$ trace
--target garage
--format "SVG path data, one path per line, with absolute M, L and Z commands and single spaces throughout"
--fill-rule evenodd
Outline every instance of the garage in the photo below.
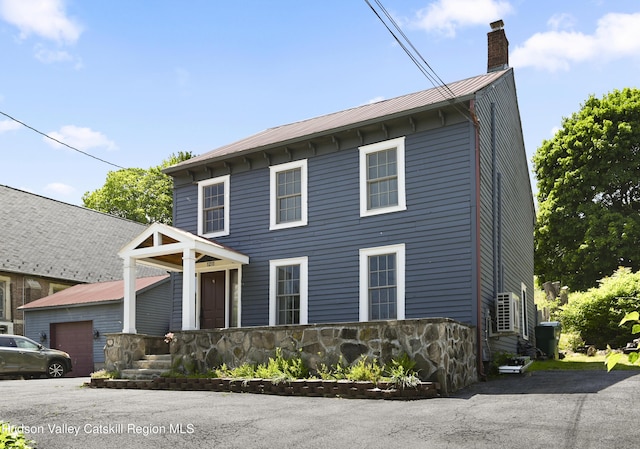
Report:
M 62 350 L 69 353 L 74 365 L 70 377 L 87 376 L 104 367 L 104 347 L 106 343 L 106 334 L 122 332 L 123 326 L 123 309 L 124 281 L 120 280 L 91 284 L 79 284 L 27 304 L 18 308 L 24 311 L 26 336 L 48 347 Z M 171 281 L 168 275 L 136 279 L 136 325 L 138 333 L 155 336 L 162 336 L 168 331 L 172 307 Z
M 93 321 L 79 321 L 77 322 L 55 323 L 50 323 L 51 348 L 59 349 L 68 353 L 72 359 L 73 369 L 71 376 L 88 376 L 94 371 L 93 350 Z

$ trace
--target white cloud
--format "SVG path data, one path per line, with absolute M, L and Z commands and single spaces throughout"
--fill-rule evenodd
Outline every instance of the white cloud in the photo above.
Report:
M 72 125 L 68 125 L 62 127 L 59 131 L 55 131 L 48 133 L 49 136 L 78 149 L 84 151 L 94 148 L 105 148 L 108 150 L 115 150 L 117 147 L 114 142 L 110 140 L 103 134 L 85 127 L 79 127 Z M 43 136 L 43 140 L 55 148 L 65 148 L 65 147 Z
M 560 13 L 558 14 L 554 14 L 547 22 L 548 26 L 553 30 L 568 29 L 573 29 L 576 23 L 576 19 L 571 15 L 567 13 Z
M 7 131 L 16 130 L 20 128 L 21 126 L 20 124 L 12 120 L 2 120 L 4 121 L 0 121 L 0 133 L 7 132 Z
M 74 68 L 79 69 L 83 68 L 84 66 L 81 59 L 77 57 L 72 55 L 68 52 L 63 50 L 51 50 L 40 44 L 35 45 L 35 57 L 41 62 L 47 64 L 62 62 L 74 62 Z
M 510 57 L 511 66 L 522 67 L 531 66 L 536 68 L 553 72 L 560 70 L 569 70 L 572 64 L 594 61 L 607 61 L 620 58 L 631 57 L 637 57 L 640 53 L 640 13 L 628 14 L 610 13 L 601 18 L 594 33 L 588 34 L 571 30 L 572 25 L 559 16 L 555 16 L 548 23 L 554 30 L 535 34 L 513 51 Z M 567 30 L 557 31 L 561 28 L 570 28 Z
M 49 195 L 56 196 L 69 196 L 75 193 L 76 189 L 71 186 L 61 183 L 49 183 L 44 188 L 44 192 Z
M 367 102 L 367 104 L 371 104 L 379 102 L 385 100 L 385 97 L 381 96 L 378 96 L 371 99 Z
M 454 37 L 456 33 L 457 28 L 472 25 L 487 25 L 491 22 L 501 19 L 512 12 L 513 8 L 509 2 L 504 0 L 438 0 L 418 12 L 417 19 L 414 23 L 417 26 L 431 32 L 436 32 L 444 35 L 448 37 Z
M 60 44 L 74 44 L 79 38 L 83 28 L 66 14 L 63 0 L 0 0 L 0 17 L 7 22 L 17 27 L 20 31 L 20 38 L 25 39 L 33 34 L 45 39 L 54 41 Z

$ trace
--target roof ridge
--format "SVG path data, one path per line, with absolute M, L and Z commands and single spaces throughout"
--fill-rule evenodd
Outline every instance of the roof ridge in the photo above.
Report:
M 25 194 L 40 198 L 46 200 L 61 204 L 61 205 L 68 206 L 76 208 L 93 213 L 99 214 L 113 218 L 129 222 L 138 224 L 142 226 L 148 226 L 148 224 L 138 222 L 127 218 L 121 217 L 104 212 L 78 205 L 70 203 L 65 202 L 60 200 L 48 197 L 35 193 L 13 187 L 8 185 L 0 184 L 0 188 L 4 187 L 5 188 L 12 190 L 20 194 Z

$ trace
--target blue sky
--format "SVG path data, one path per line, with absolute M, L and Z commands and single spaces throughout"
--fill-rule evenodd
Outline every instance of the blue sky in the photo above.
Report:
M 147 168 L 158 165 L 172 153 L 185 150 L 200 154 L 271 127 L 433 87 L 403 52 L 363 0 L 300 1 L 290 0 L 221 2 L 205 0 L 90 1 L 72 0 L 0 0 L 0 111 L 70 145 L 118 166 Z M 486 72 L 486 37 L 490 22 L 502 18 L 510 45 L 510 65 L 514 67 L 528 160 L 545 139 L 551 138 L 563 118 L 576 111 L 591 93 L 600 96 L 615 89 L 638 86 L 640 62 L 640 4 L 635 0 L 568 0 L 558 1 L 487 0 L 385 0 L 381 1 L 426 60 L 446 83 Z M 83 193 L 102 187 L 108 172 L 115 167 L 56 144 L 0 114 L 0 183 L 73 204 L 80 204 Z

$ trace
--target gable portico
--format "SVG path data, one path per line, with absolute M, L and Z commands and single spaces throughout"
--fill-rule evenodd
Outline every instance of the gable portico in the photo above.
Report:
M 124 260 L 124 296 L 123 333 L 136 333 L 136 300 L 135 285 L 137 264 L 149 265 L 169 271 L 183 273 L 182 298 L 182 330 L 197 330 L 200 326 L 197 311 L 198 307 L 196 277 L 199 272 L 235 269 L 238 273 L 238 278 L 241 278 L 242 265 L 249 263 L 249 257 L 220 244 L 200 237 L 177 228 L 159 223 L 155 223 L 119 251 L 118 255 Z

